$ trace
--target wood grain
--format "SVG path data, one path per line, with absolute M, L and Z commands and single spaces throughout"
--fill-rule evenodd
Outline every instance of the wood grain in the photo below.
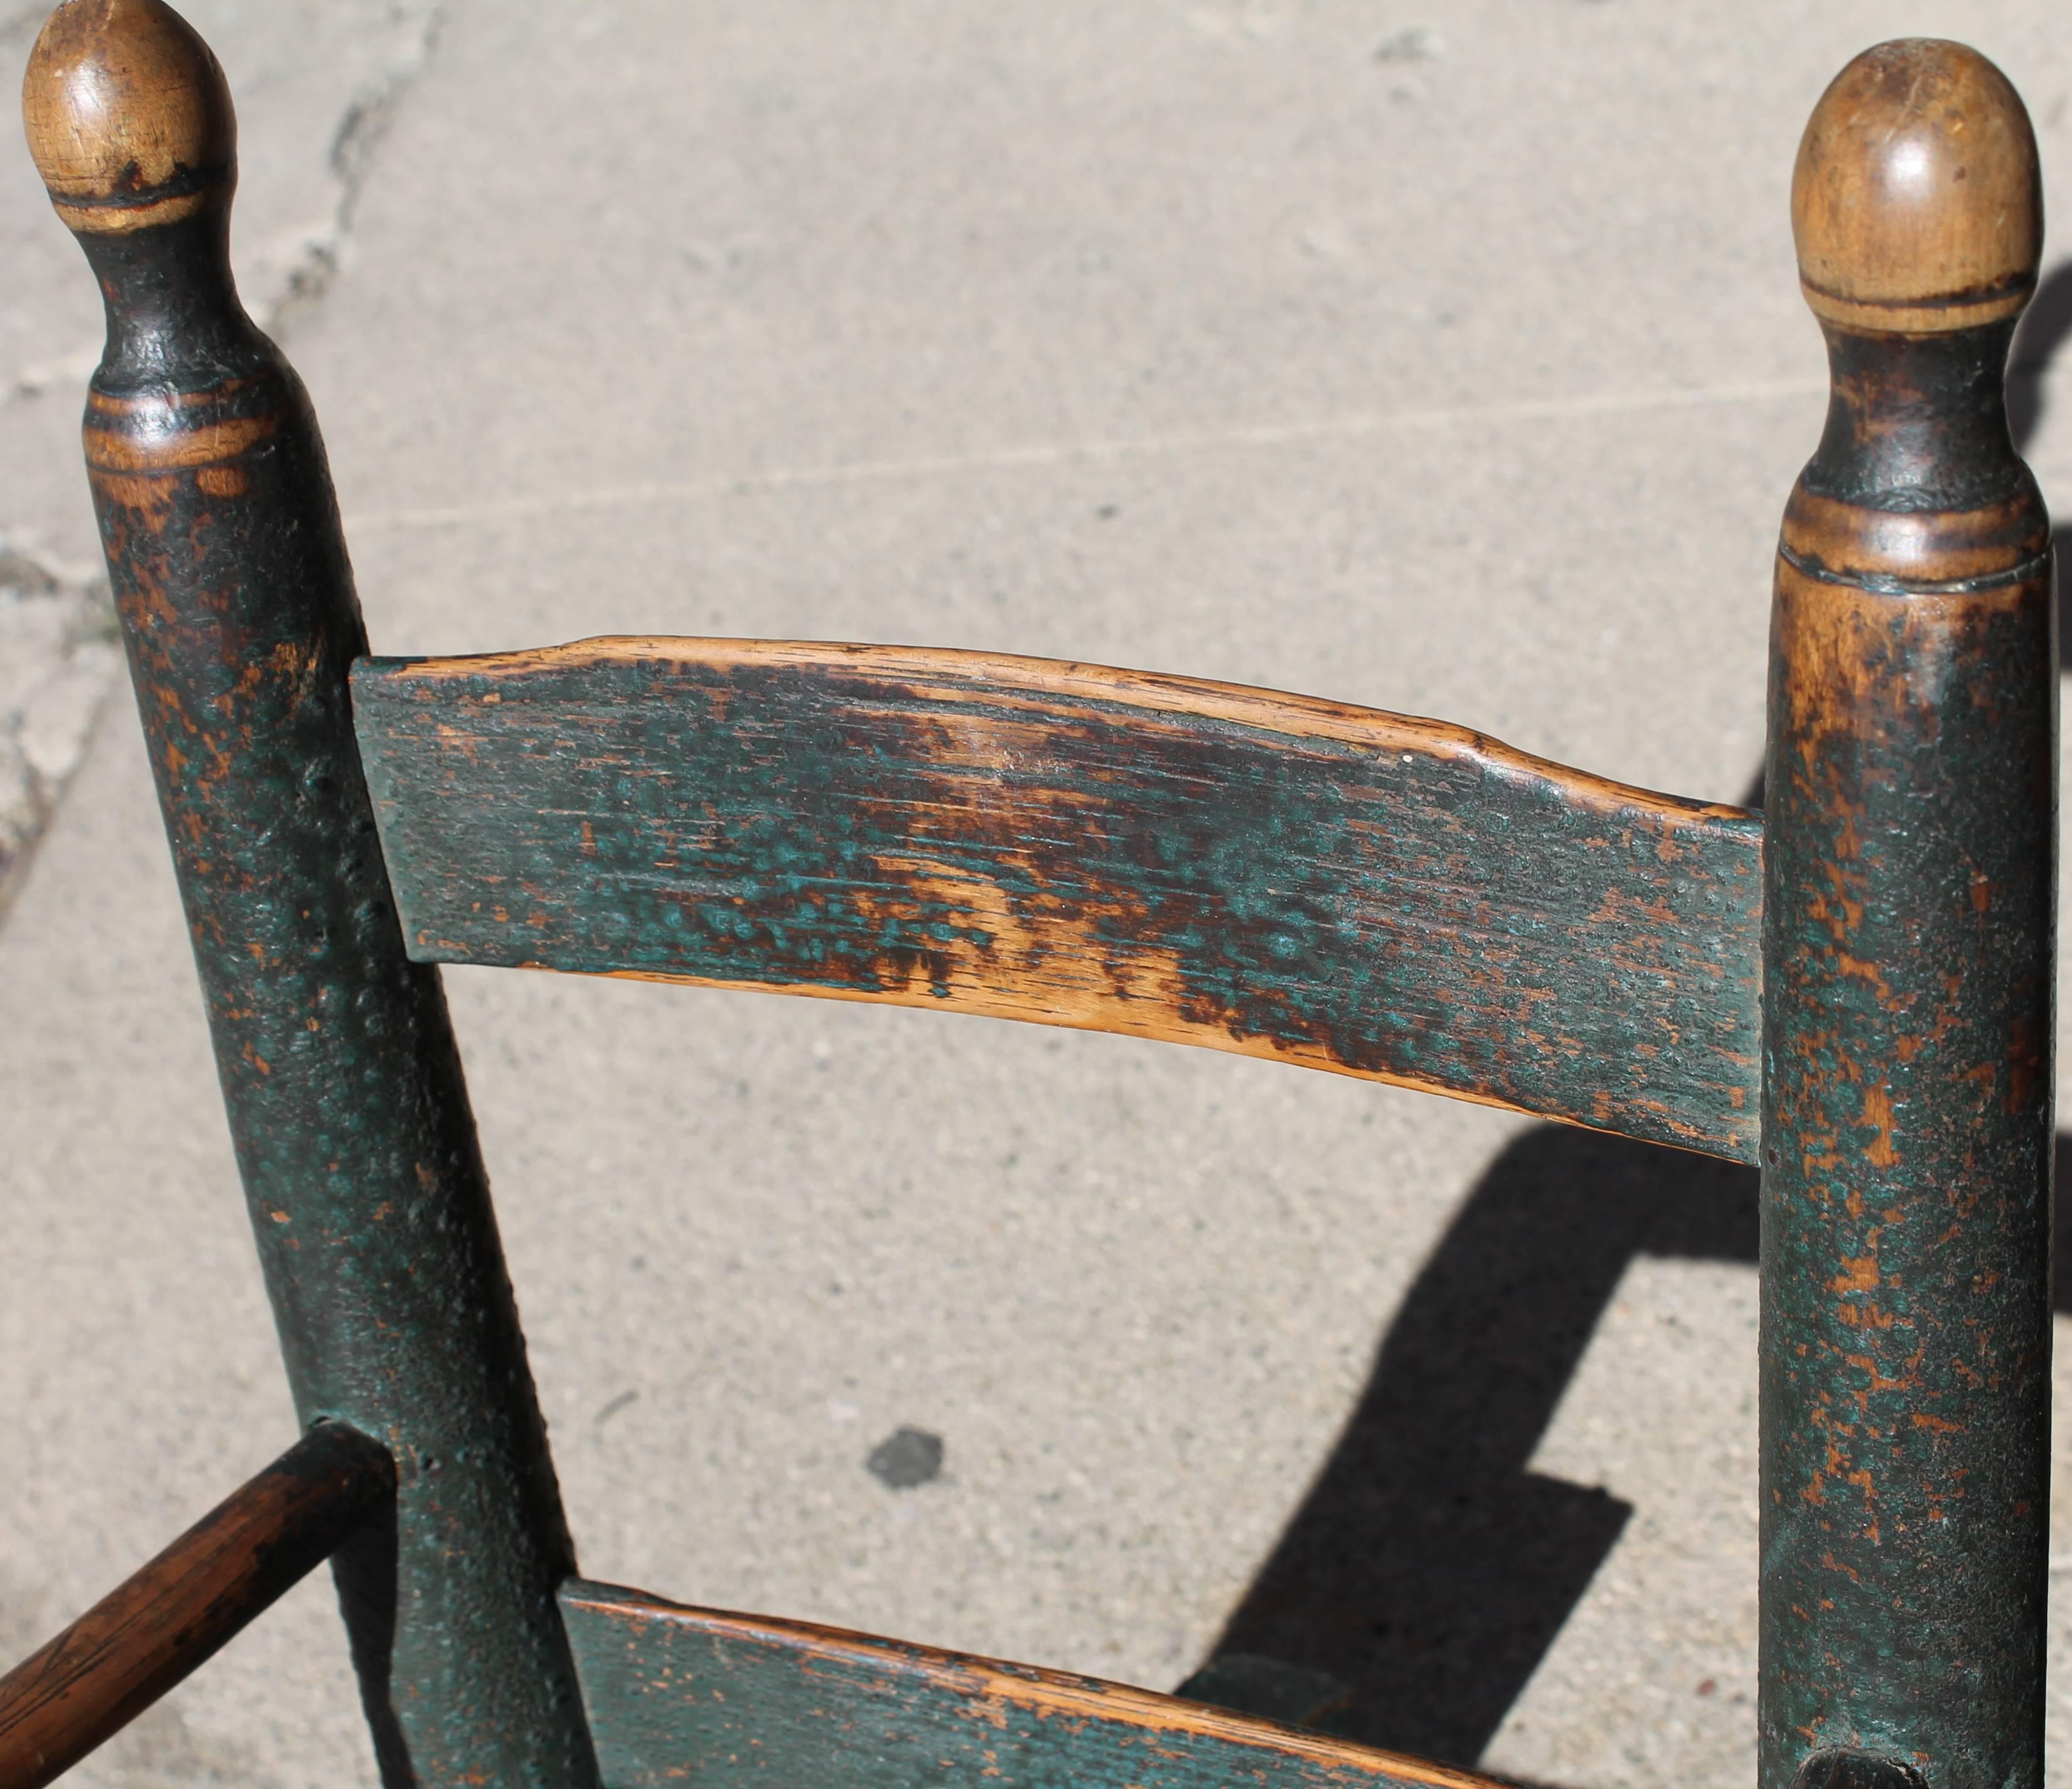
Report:
M 632 975 L 954 1010 L 1194 1043 L 1449 1093 L 1747 1161 L 1755 1154 L 1760 829 L 1757 816 L 1649 794 L 1552 766 L 1447 725 L 1193 680 L 982 654 L 787 643 L 628 639 L 469 660 L 362 661 L 353 672 L 356 724 L 408 947 L 419 959 Z
M 394 1467 L 388 1449 L 343 1425 L 321 1425 L 45 1646 L 0 1680 L 0 1789 L 39 1789 L 76 1762 L 179 1683 L 323 1560 L 393 1495 Z
M 47 19 L 29 60 L 23 81 L 23 117 L 28 145 L 59 216 L 75 232 L 119 235 L 225 208 L 235 176 L 235 117 L 224 73 L 207 45 L 163 0 L 68 0 Z
M 2033 288 L 2042 236 L 2041 192 L 2035 141 L 2025 109 L 2004 74 L 1978 52 L 1957 43 L 1914 38 L 1881 43 L 1853 60 L 1828 88 L 1811 117 L 1799 148 L 1793 187 L 1791 217 L 1807 302 L 1823 321 L 1878 331 L 1934 332 L 1996 322 L 2017 314 Z
M 990 1789 L 1223 1789 L 1240 1783 L 1273 1789 L 1345 1789 L 1378 1783 L 1427 1789 L 1489 1789 L 1489 1779 L 1406 1757 L 1125 1686 L 814 1626 L 681 1607 L 634 1591 L 575 1581 L 559 1597 L 603 1779 L 609 1789 L 658 1789 L 680 1783 L 845 1785 L 845 1789 L 916 1789 L 923 1783 L 984 1783 Z

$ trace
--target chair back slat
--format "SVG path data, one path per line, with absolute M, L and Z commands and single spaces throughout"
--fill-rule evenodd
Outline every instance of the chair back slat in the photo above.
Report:
M 941 1008 L 1190 1043 L 1425 1088 L 1750 1162 L 1756 1154 L 1761 848 L 1758 816 L 1648 794 L 1537 760 L 1451 726 L 1198 681 L 993 655 L 784 643 L 627 640 L 475 659 L 362 661 L 354 670 L 355 721 L 408 948 L 419 959 L 629 975 Z

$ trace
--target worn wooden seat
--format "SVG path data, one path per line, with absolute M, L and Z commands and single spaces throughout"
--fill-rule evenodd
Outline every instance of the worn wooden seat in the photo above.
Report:
M 1821 99 L 1799 152 L 1793 215 L 1806 294 L 1829 339 L 1835 394 L 1825 434 L 1791 496 L 1778 552 L 1764 810 L 1694 804 L 1561 768 L 1442 724 L 1177 677 L 971 653 L 765 641 L 627 639 L 437 661 L 368 657 L 319 435 L 296 376 L 237 307 L 224 253 L 235 162 L 230 98 L 206 47 L 158 0 L 69 0 L 44 28 L 24 87 L 30 147 L 107 296 L 109 342 L 88 400 L 85 451 L 253 1221 L 306 1437 L 199 1528 L 0 1684 L 0 1789 L 47 1781 L 179 1679 L 322 1558 L 332 1557 L 384 1779 L 396 1784 L 922 1783 L 1466 1784 L 1462 1772 L 1168 1696 L 784 1620 L 689 1608 L 577 1576 L 434 964 L 473 961 L 891 1001 L 1200 1043 L 1490 1102 L 1762 1168 L 1761 1778 L 2035 1789 L 2041 1779 L 2053 1079 L 2056 660 L 2045 512 L 2008 434 L 2001 374 L 2041 246 L 2036 152 L 2022 105 L 2000 72 L 1961 46 L 1914 40 L 1867 51 Z

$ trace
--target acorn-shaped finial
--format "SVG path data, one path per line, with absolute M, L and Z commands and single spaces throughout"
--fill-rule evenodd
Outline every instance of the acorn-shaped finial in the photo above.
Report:
M 1823 320 L 1864 331 L 1924 335 L 1992 322 L 2018 313 L 2034 287 L 2043 230 L 2036 141 L 2023 103 L 2000 70 L 1976 51 L 1955 42 L 1915 38 L 1881 43 L 1855 58 L 1832 83 L 1812 113 L 1799 148 L 1793 183 L 1792 217 L 1802 282 L 1809 304 Z
M 220 68 L 203 39 L 163 0 L 67 0 L 47 20 L 30 57 L 23 81 L 23 117 L 29 147 L 60 216 L 73 231 L 95 234 L 122 232 L 171 222 L 226 202 L 235 179 L 235 122 L 229 93 Z

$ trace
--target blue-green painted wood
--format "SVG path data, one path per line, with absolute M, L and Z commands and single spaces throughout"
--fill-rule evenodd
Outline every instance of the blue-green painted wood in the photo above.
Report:
M 1007 1789 L 1346 1789 L 1371 1784 L 1412 1789 L 1494 1789 L 1486 1778 L 1260 1720 L 1095 1680 L 806 1625 L 690 1609 L 616 1587 L 574 1581 L 559 1598 L 606 1789 L 672 1789 L 678 1784 L 898 1789 L 965 1783 Z
M 2038 1789 L 2043 1779 L 2044 1636 L 2049 1532 L 2058 660 L 2047 514 L 2009 434 L 2002 380 L 2016 316 L 2035 273 L 2035 147 L 2019 99 L 1999 72 L 1963 47 L 1915 39 L 1868 51 L 1837 78 L 1810 125 L 1794 195 L 1802 257 L 1832 263 L 1845 228 L 1866 273 L 1808 291 L 1827 336 L 1833 391 L 1826 430 L 1784 516 L 1773 605 L 1766 787 L 1759 1735 L 1760 1789 L 1841 1781 L 1947 1789 Z M 1941 289 L 1937 241 L 1975 245 Z M 1981 286 L 1978 271 L 1996 236 L 2003 276 Z M 1944 325 L 1967 308 L 2000 313 L 1960 329 Z M 1895 278 L 1917 315 L 1891 317 Z
M 355 721 L 409 948 L 417 959 L 645 975 L 960 1010 L 1205 1044 L 1445 1092 L 1748 1162 L 1755 1156 L 1760 817 L 1645 793 L 1536 760 L 1457 728 L 1323 702 L 1168 677 L 975 654 L 770 643 L 631 640 L 471 660 L 365 661 L 354 669 Z

